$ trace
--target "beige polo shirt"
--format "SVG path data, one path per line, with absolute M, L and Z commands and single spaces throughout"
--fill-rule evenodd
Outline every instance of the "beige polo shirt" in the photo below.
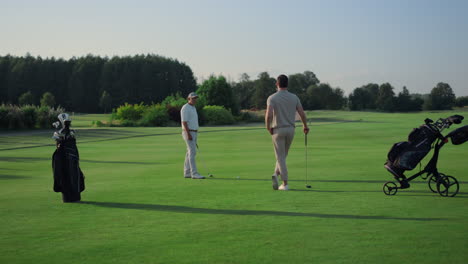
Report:
M 268 97 L 267 101 L 267 105 L 273 106 L 273 113 L 272 128 L 291 127 L 295 127 L 295 122 L 296 112 L 297 108 L 302 107 L 300 100 L 296 95 L 286 90 L 280 90 Z

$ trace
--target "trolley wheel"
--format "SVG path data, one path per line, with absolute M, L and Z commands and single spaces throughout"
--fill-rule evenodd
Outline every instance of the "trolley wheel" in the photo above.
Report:
M 445 177 L 446 175 L 442 173 L 439 173 L 440 176 L 438 176 L 434 175 L 434 174 L 429 177 L 428 184 L 430 190 L 434 193 L 438 193 L 437 188 L 437 182 L 442 178 L 440 177 Z
M 444 197 L 454 197 L 459 191 L 459 184 L 455 177 L 449 176 L 445 176 L 444 174 L 437 183 L 437 190 L 440 195 Z
M 388 181 L 390 182 L 386 182 L 383 186 L 383 192 L 387 195 L 395 195 L 397 192 L 398 188 L 396 183 L 394 182 Z

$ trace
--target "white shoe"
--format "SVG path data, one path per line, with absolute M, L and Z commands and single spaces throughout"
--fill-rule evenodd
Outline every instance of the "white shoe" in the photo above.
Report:
M 201 175 L 197 174 L 195 175 L 194 175 L 190 178 L 195 179 L 205 179 L 205 177 Z
M 278 190 L 278 180 L 277 175 L 272 175 L 272 184 L 273 190 Z
M 289 190 L 288 185 L 281 184 L 278 189 L 278 190 L 287 191 Z

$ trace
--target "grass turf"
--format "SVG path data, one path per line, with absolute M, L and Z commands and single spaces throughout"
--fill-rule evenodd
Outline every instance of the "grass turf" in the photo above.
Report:
M 393 143 L 404 140 L 413 127 L 419 126 L 426 117 L 437 119 L 457 112 L 440 112 L 408 114 L 391 114 L 359 112 L 315 111 L 308 114 L 311 119 L 308 154 L 309 182 L 313 189 L 305 188 L 305 165 L 304 138 L 299 128 L 288 158 L 291 192 L 272 191 L 270 178 L 273 171 L 274 157 L 271 139 L 262 126 L 202 127 L 199 139 L 200 152 L 197 157 L 199 169 L 203 174 L 213 173 L 214 177 L 204 180 L 184 179 L 182 169 L 185 147 L 178 127 L 160 128 L 94 128 L 87 126 L 95 117 L 106 119 L 103 115 L 76 115 L 74 123 L 78 124 L 78 145 L 81 157 L 81 166 L 86 178 L 86 191 L 82 193 L 82 203 L 62 204 L 60 195 L 52 191 L 51 155 L 54 150 L 51 131 L 0 132 L 0 263 L 315 263 L 466 263 L 468 256 L 468 238 L 467 145 L 455 146 L 448 144 L 442 149 L 439 164 L 439 171 L 456 177 L 460 183 L 460 192 L 455 198 L 444 198 L 430 192 L 425 181 L 417 178 L 409 189 L 398 192 L 396 196 L 384 196 L 381 185 L 392 178 L 383 167 L 387 152 Z

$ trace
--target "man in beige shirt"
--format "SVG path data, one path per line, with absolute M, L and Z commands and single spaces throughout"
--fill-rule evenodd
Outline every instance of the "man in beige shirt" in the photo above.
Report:
M 295 94 L 291 93 L 287 90 L 288 84 L 288 77 L 285 75 L 278 76 L 276 84 L 277 92 L 269 97 L 267 101 L 267 107 L 265 119 L 266 128 L 272 136 L 276 159 L 275 171 L 272 177 L 273 187 L 274 190 L 288 190 L 288 172 L 286 164 L 286 160 L 288 152 L 294 137 L 295 127 L 295 114 L 298 113 L 303 124 L 303 130 L 304 134 L 308 134 L 309 130 L 307 123 L 307 119 L 299 99 Z M 278 175 L 280 175 L 283 182 L 278 188 Z

